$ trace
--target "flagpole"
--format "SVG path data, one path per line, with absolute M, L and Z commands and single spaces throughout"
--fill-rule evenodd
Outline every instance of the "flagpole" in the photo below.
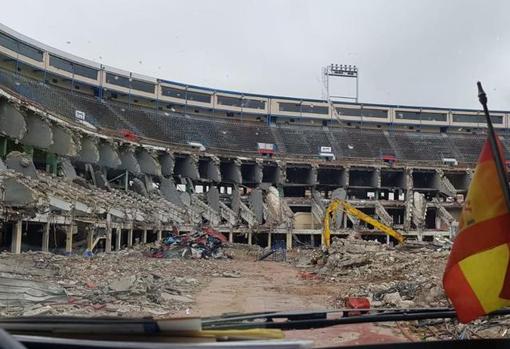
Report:
M 495 131 L 494 130 L 490 116 L 487 105 L 487 96 L 483 89 L 480 81 L 477 82 L 479 100 L 482 105 L 486 118 L 488 129 L 488 137 L 491 149 L 493 154 L 494 154 L 497 171 L 500 182 L 505 200 L 506 205 L 508 210 L 510 211 L 510 201 L 509 188 L 505 169 L 500 152 L 500 150 L 497 144 Z

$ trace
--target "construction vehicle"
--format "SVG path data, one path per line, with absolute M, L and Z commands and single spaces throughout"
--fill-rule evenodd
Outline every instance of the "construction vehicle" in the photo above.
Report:
M 330 242 L 331 237 L 330 224 L 332 216 L 339 210 L 343 211 L 345 214 L 353 216 L 371 225 L 376 229 L 394 238 L 400 243 L 404 243 L 404 236 L 390 227 L 382 223 L 354 207 L 345 200 L 333 199 L 326 209 L 323 221 L 322 240 L 326 248 L 329 248 L 331 241 Z

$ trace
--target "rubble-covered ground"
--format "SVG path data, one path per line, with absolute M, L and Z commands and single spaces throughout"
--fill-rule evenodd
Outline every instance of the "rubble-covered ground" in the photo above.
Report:
M 400 308 L 431 307 L 448 306 L 447 301 L 442 289 L 442 276 L 449 252 L 448 245 L 426 243 L 408 242 L 400 246 L 395 247 L 377 242 L 358 239 L 334 239 L 327 255 L 318 250 L 303 253 L 301 257 L 297 258 L 297 266 L 311 271 L 326 280 L 338 284 L 338 297 L 332 305 L 339 308 L 343 306 L 344 297 L 368 297 L 372 307 L 396 307 Z
M 303 250 L 292 259 L 297 267 L 305 271 L 301 274 L 308 279 L 337 285 L 335 296 L 330 299 L 330 307 L 343 309 L 345 297 L 367 297 L 372 308 L 411 308 L 452 307 L 442 289 L 442 278 L 452 242 L 446 240 L 424 243 L 409 241 L 399 246 L 392 246 L 373 241 L 348 238 L 349 239 L 334 239 L 327 255 L 319 250 Z M 430 340 L 445 339 L 510 337 L 510 319 L 503 317 L 489 319 L 483 318 L 466 325 L 460 324 L 454 319 L 439 319 L 403 322 L 397 326 L 393 323 L 380 325 L 398 328 L 405 337 L 411 340 Z
M 0 253 L 0 316 L 61 315 L 138 317 L 145 316 L 165 317 L 172 316 L 210 316 L 228 312 L 248 312 L 282 310 L 313 310 L 329 308 L 344 308 L 344 297 L 367 297 L 372 307 L 393 308 L 443 307 L 450 306 L 443 292 L 441 279 L 449 251 L 449 243 L 409 243 L 394 247 L 372 241 L 348 239 L 334 240 L 327 256 L 318 249 L 295 249 L 287 255 L 287 263 L 271 256 L 262 262 L 256 260 L 265 253 L 261 247 L 234 244 L 224 248 L 221 258 L 200 259 L 186 258 L 168 252 L 155 259 L 155 246 L 136 246 L 131 249 L 88 257 L 83 255 L 65 256 L 39 252 L 28 252 L 20 254 Z M 458 324 L 456 320 L 429 320 L 395 323 L 336 326 L 330 329 L 309 330 L 309 339 L 316 338 L 319 331 L 322 345 L 357 344 L 366 333 L 390 341 L 461 338 L 510 337 L 510 321 L 500 318 L 491 320 L 483 319 L 466 326 Z M 307 331 L 293 331 L 288 333 L 289 338 L 301 338 Z
M 153 258 L 146 256 L 149 247 L 140 247 L 107 254 L 99 254 L 92 257 L 85 257 L 81 255 L 65 256 L 39 252 L 28 252 L 17 255 L 5 252 L 0 254 L 0 316 L 59 315 L 102 316 L 123 316 L 123 317 L 172 315 L 178 312 L 184 314 L 193 302 L 193 295 L 214 277 L 238 277 L 234 260 L 246 258 L 246 250 L 238 248 L 228 248 L 226 253 L 233 258 L 211 259 Z

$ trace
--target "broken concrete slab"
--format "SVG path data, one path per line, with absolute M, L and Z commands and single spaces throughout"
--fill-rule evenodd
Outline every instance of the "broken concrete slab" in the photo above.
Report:
M 16 108 L 12 104 L 8 103 L 4 98 L 0 102 L 0 132 L 5 135 L 11 138 L 21 140 L 24 136 L 27 130 L 25 119 L 23 114 Z
M 121 161 L 119 168 L 122 169 L 126 170 L 136 175 L 141 173 L 140 166 L 135 156 L 134 150 L 130 148 L 125 148 L 119 151 L 119 157 Z
M 64 177 L 72 180 L 77 177 L 76 171 L 69 158 L 68 158 L 62 157 L 64 158 L 60 158 L 59 168 L 62 175 Z
M 160 295 L 161 300 L 167 302 L 174 302 L 189 303 L 193 302 L 193 299 L 185 296 L 171 294 L 164 292 L 163 291 Z
M 53 138 L 52 144 L 48 147 L 48 151 L 59 155 L 72 157 L 76 156 L 78 152 L 78 148 L 75 142 L 72 131 L 66 128 L 56 125 L 51 126 Z
M 141 172 L 150 175 L 161 176 L 161 166 L 155 156 L 145 149 L 138 149 L 136 152 L 136 158 L 139 164 Z
M 182 201 L 180 196 L 181 192 L 177 191 L 175 184 L 171 178 L 161 178 L 160 191 L 162 196 L 167 200 L 177 205 L 182 207 L 184 205 Z
M 144 183 L 143 182 L 143 181 L 137 178 L 133 178 L 131 186 L 132 190 L 139 194 L 143 196 L 148 196 L 148 193 Z
M 30 112 L 26 112 L 25 117 L 27 131 L 22 140 L 21 140 L 23 144 L 30 145 L 38 148 L 45 149 L 49 148 L 53 142 L 53 133 L 50 125 L 48 121 L 42 118 L 34 113 Z
M 129 290 L 134 284 L 136 280 L 136 276 L 132 275 L 133 276 L 123 277 L 125 278 L 116 279 L 111 282 L 109 286 L 110 289 L 116 292 L 125 292 Z
M 98 164 L 106 167 L 116 169 L 121 165 L 121 161 L 117 152 L 115 145 L 111 144 L 107 142 L 103 142 L 98 145 L 99 155 L 99 159 Z
M 8 178 L 3 181 L 4 191 L 4 204 L 7 206 L 19 207 L 32 205 L 37 202 L 37 198 L 36 194 L 30 187 L 25 184 L 20 182 L 15 178 Z
M 172 154 L 165 152 L 166 153 L 162 153 L 159 157 L 159 161 L 161 168 L 161 174 L 168 177 L 173 175 L 174 167 L 175 162 Z
M 84 136 L 80 140 L 80 144 L 81 146 L 76 159 L 82 162 L 94 164 L 98 162 L 100 157 L 99 151 L 98 149 L 96 140 L 93 137 Z
M 6 166 L 10 169 L 14 170 L 17 172 L 21 173 L 26 176 L 35 178 L 37 175 L 36 169 L 31 158 L 28 154 L 22 153 L 18 151 L 12 151 L 7 155 L 6 160 Z

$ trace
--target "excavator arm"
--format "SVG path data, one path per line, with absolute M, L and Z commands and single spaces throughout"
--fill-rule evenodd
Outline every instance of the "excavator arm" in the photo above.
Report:
M 399 243 L 403 243 L 405 239 L 403 235 L 398 232 L 390 227 L 382 223 L 361 211 L 357 209 L 344 200 L 335 199 L 331 201 L 324 214 L 322 236 L 324 245 L 329 249 L 331 237 L 330 224 L 332 214 L 338 211 L 339 209 L 344 211 L 347 214 L 354 216 L 363 221 L 374 226 L 374 228 L 396 239 Z

